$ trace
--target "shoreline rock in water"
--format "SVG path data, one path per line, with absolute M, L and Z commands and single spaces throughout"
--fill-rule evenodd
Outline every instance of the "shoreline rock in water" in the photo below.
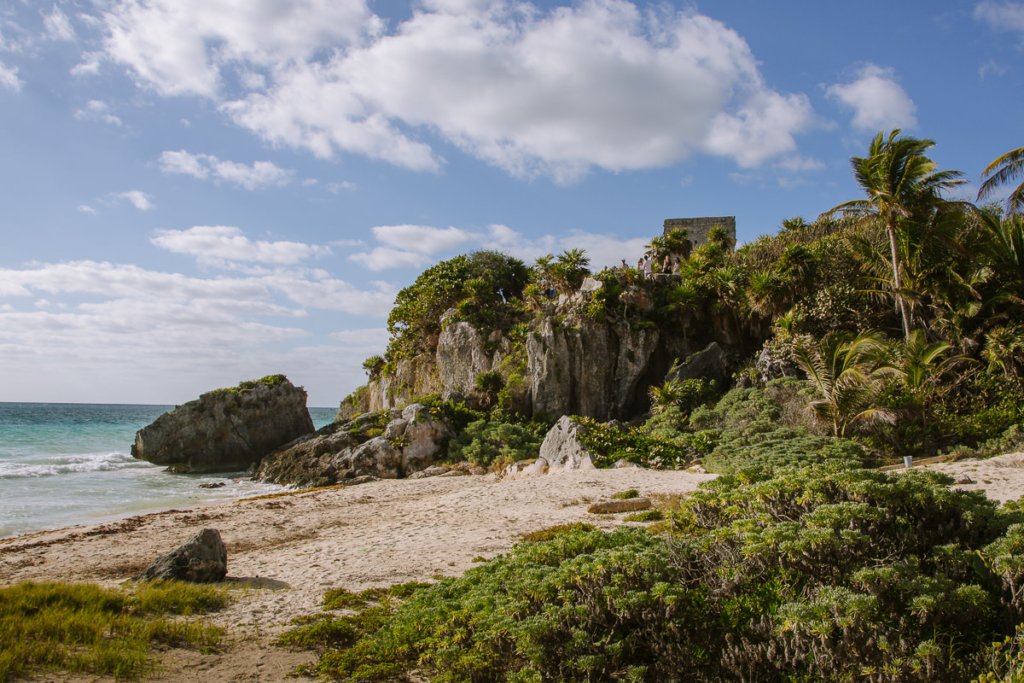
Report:
M 244 382 L 234 388 L 211 391 L 164 414 L 151 424 L 137 432 L 131 452 L 134 457 L 180 472 L 200 473 L 241 471 L 251 467 L 272 451 L 314 431 L 314 426 L 306 406 L 307 394 L 303 388 L 294 386 L 284 375 L 273 375 L 253 382 Z

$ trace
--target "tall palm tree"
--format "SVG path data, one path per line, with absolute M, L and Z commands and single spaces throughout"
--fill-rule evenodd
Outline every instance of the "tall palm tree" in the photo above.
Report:
M 1024 175 L 1024 146 L 1010 151 L 993 160 L 983 171 L 982 178 L 986 178 L 980 188 L 977 197 L 979 201 L 990 196 L 1000 187 Z M 1010 194 L 1006 201 L 1007 214 L 1017 214 L 1024 211 L 1024 182 L 1021 182 Z
M 911 316 L 903 290 L 903 269 L 900 257 L 899 238 L 907 222 L 921 209 L 933 207 L 942 202 L 941 192 L 964 183 L 959 171 L 937 171 L 935 163 L 924 154 L 935 144 L 932 140 L 900 136 L 902 130 L 894 129 L 886 137 L 882 131 L 873 139 L 866 157 L 851 157 L 851 164 L 857 181 L 867 195 L 867 199 L 849 201 L 835 207 L 826 213 L 840 212 L 847 214 L 876 218 L 884 224 L 889 241 L 893 290 L 901 318 L 905 338 L 909 339 L 911 331 Z

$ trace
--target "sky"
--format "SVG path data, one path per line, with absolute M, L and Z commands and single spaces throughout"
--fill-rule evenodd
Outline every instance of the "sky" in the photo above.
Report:
M 496 249 L 527 260 L 573 247 L 585 248 L 595 268 L 637 258 L 668 217 L 735 215 L 741 242 L 774 232 L 790 216 L 810 218 L 860 194 L 848 165 L 878 131 L 895 128 L 936 142 L 931 155 L 941 168 L 964 171 L 963 197 L 973 199 L 982 169 L 999 154 L 1021 146 L 1024 93 L 1024 1 L 835 2 L 738 0 L 662 3 L 622 0 L 582 0 L 569 4 L 481 0 L 5 0 L 0 3 L 0 401 L 175 404 L 210 389 L 280 372 L 307 389 L 311 406 L 330 406 L 366 380 L 361 360 L 385 350 L 387 315 L 395 294 L 436 261 L 480 249 Z

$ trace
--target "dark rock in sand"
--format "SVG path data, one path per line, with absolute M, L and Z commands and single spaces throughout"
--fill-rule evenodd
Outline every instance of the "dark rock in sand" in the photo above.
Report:
M 208 528 L 203 530 L 183 545 L 158 559 L 137 578 L 141 580 L 178 580 L 192 582 L 214 582 L 222 580 L 227 575 L 227 555 L 226 548 L 217 530 Z
M 199 488 L 206 489 L 215 489 L 224 487 L 226 485 L 225 482 L 211 482 L 207 483 L 199 484 Z
M 306 392 L 300 387 L 295 387 L 281 374 L 250 382 L 244 382 L 235 388 L 211 391 L 161 416 L 150 425 L 137 432 L 131 451 L 133 456 L 181 472 L 225 472 L 246 470 L 272 451 L 314 431 L 314 427 L 306 406 Z

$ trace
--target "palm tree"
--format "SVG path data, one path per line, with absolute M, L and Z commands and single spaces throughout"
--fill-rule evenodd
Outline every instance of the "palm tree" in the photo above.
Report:
M 909 339 L 911 331 L 911 315 L 903 291 L 903 267 L 900 259 L 899 238 L 907 223 L 919 209 L 933 207 L 942 202 L 941 192 L 963 183 L 959 171 L 936 171 L 936 164 L 924 154 L 935 144 L 932 140 L 900 136 L 901 131 L 895 128 L 887 137 L 880 131 L 870 144 L 868 156 L 850 158 L 855 178 L 867 195 L 867 199 L 849 201 L 835 207 L 826 213 L 839 212 L 879 219 L 885 227 L 889 241 L 893 288 L 897 306 L 900 312 L 905 338 Z
M 993 160 L 984 170 L 982 174 L 984 181 L 979 190 L 977 198 L 979 201 L 990 196 L 1000 187 L 1024 175 L 1024 146 L 1010 151 Z M 1007 214 L 1017 214 L 1024 210 L 1024 181 L 1010 193 L 1006 201 Z
M 821 397 L 810 404 L 820 418 L 831 422 L 833 436 L 844 437 L 851 425 L 875 422 L 894 422 L 894 414 L 874 404 L 885 388 L 887 379 L 897 372 L 883 360 L 886 349 L 883 339 L 875 333 L 866 332 L 852 338 L 843 334 L 829 335 L 816 344 L 797 344 L 793 356 Z

